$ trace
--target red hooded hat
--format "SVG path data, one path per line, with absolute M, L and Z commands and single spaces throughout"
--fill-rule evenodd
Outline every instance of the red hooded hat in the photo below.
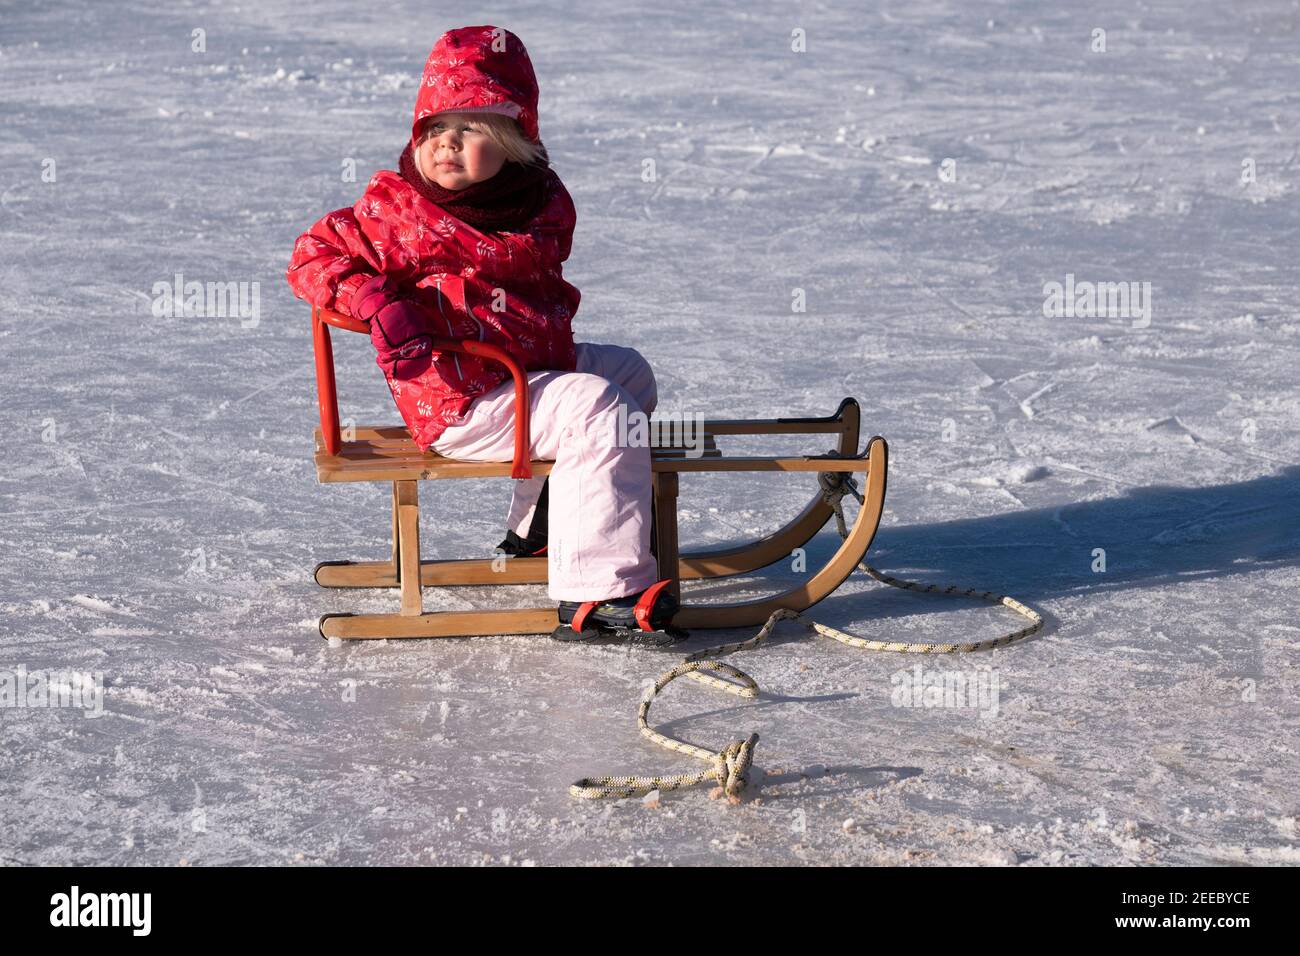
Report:
M 442 112 L 496 112 L 516 119 L 527 140 L 539 142 L 537 115 L 539 90 L 534 70 L 522 41 L 513 33 L 503 28 L 485 25 L 459 28 L 447 32 L 436 42 L 426 63 L 415 107 L 412 135 L 414 139 L 423 120 Z

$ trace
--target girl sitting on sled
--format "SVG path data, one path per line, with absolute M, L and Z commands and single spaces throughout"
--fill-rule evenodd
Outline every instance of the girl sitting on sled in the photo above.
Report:
M 432 350 L 430 335 L 476 339 L 507 349 L 528 372 L 532 458 L 555 460 L 549 478 L 516 481 L 502 549 L 513 555 L 548 554 L 548 596 L 560 603 L 558 638 L 577 639 L 584 630 L 627 635 L 667 628 L 677 606 L 650 553 L 651 475 L 649 446 L 621 440 L 620 413 L 652 412 L 657 402 L 655 377 L 644 357 L 630 347 L 574 342 L 571 324 L 581 295 L 561 274 L 571 247 L 576 211 L 538 136 L 538 87 L 528 53 L 514 33 L 487 25 L 450 30 L 437 41 L 427 61 L 416 102 L 411 138 L 393 171 L 378 171 L 357 204 L 327 214 L 296 241 L 286 277 L 298 298 L 368 323 L 381 369 L 412 438 L 421 450 L 467 461 L 509 460 L 514 436 L 513 385 L 506 367 L 478 357 Z

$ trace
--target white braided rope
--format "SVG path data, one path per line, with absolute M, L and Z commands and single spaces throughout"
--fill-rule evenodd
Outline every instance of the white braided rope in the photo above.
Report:
M 784 608 L 774 611 L 754 636 L 744 641 L 710 647 L 688 655 L 683 662 L 660 676 L 642 701 L 638 714 L 638 731 L 657 745 L 710 763 L 710 769 L 691 774 L 667 776 L 632 775 L 585 778 L 569 787 L 572 796 L 585 799 L 638 796 L 657 790 L 671 790 L 715 780 L 719 786 L 712 794 L 725 796 L 731 803 L 739 803 L 759 735 L 735 741 L 715 752 L 669 736 L 649 726 L 647 718 L 652 702 L 669 683 L 683 676 L 731 694 L 752 699 L 759 695 L 758 682 L 740 669 L 712 658 L 756 648 L 769 638 L 778 620 L 798 620 L 813 631 L 857 649 L 929 654 L 967 653 L 995 648 L 1026 639 L 1041 630 L 1044 620 L 1036 610 L 1009 596 L 987 591 L 901 580 L 885 574 L 862 562 L 856 566 L 880 583 L 904 590 L 971 598 L 999 604 L 1030 620 L 1024 628 L 995 638 L 967 642 L 935 643 L 900 642 L 864 639 L 813 620 L 796 611 Z M 841 500 L 844 494 L 851 494 L 863 505 L 864 499 L 851 475 L 825 471 L 818 476 L 824 502 L 832 509 L 841 539 L 849 537 Z M 709 672 L 724 673 L 736 681 L 725 680 Z

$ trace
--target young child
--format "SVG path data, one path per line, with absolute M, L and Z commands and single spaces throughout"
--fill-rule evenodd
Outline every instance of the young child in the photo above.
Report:
M 453 29 L 439 38 L 427 62 L 417 98 L 411 140 L 398 161 L 399 172 L 379 171 L 355 206 L 334 211 L 317 222 L 296 243 L 286 277 L 298 298 L 369 323 L 372 342 L 399 411 L 418 447 L 451 458 L 480 461 L 509 461 L 514 450 L 513 380 L 504 366 L 486 359 L 431 349 L 431 335 L 477 339 L 505 348 L 524 365 L 530 387 L 531 458 L 555 460 L 549 478 L 516 482 L 503 549 L 518 554 L 548 553 L 549 597 L 560 602 L 558 638 L 577 639 L 585 628 L 655 631 L 667 627 L 677 607 L 650 554 L 651 476 L 649 447 L 620 442 L 619 413 L 652 412 L 658 399 L 649 363 L 632 348 L 574 342 L 571 324 L 581 293 L 563 279 L 562 264 L 570 253 L 576 211 L 538 136 L 538 87 L 528 53 L 514 33 L 490 25 Z

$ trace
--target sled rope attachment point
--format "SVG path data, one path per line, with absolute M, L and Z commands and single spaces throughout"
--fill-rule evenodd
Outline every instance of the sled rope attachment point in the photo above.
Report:
M 1002 605 L 1029 620 L 1028 626 L 999 637 L 969 642 L 935 643 L 900 642 L 865 639 L 819 623 L 792 609 L 777 609 L 753 637 L 744 641 L 707 648 L 688 655 L 683 662 L 660 676 L 642 699 L 638 713 L 638 729 L 643 736 L 662 747 L 710 763 L 710 768 L 691 774 L 660 776 L 637 775 L 585 778 L 570 786 L 570 795 L 583 799 L 624 798 L 692 786 L 712 780 L 719 784 L 710 796 L 724 796 L 735 805 L 747 781 L 758 737 L 756 733 L 743 740 L 735 740 L 716 752 L 663 734 L 649 725 L 647 718 L 653 701 L 671 681 L 684 676 L 748 700 L 759 696 L 758 682 L 740 669 L 713 658 L 757 647 L 769 637 L 778 620 L 797 620 L 815 632 L 857 649 L 929 654 L 967 653 L 1004 646 L 1030 637 L 1041 629 L 1045 620 L 1036 610 L 1009 596 L 992 592 L 897 579 L 861 562 L 856 566 L 878 582 L 903 590 L 972 598 Z M 832 509 L 841 538 L 849 537 L 841 500 L 846 493 L 865 503 L 854 479 L 846 473 L 821 472 L 818 476 L 823 501 Z M 725 680 L 708 672 L 726 674 L 735 681 Z

